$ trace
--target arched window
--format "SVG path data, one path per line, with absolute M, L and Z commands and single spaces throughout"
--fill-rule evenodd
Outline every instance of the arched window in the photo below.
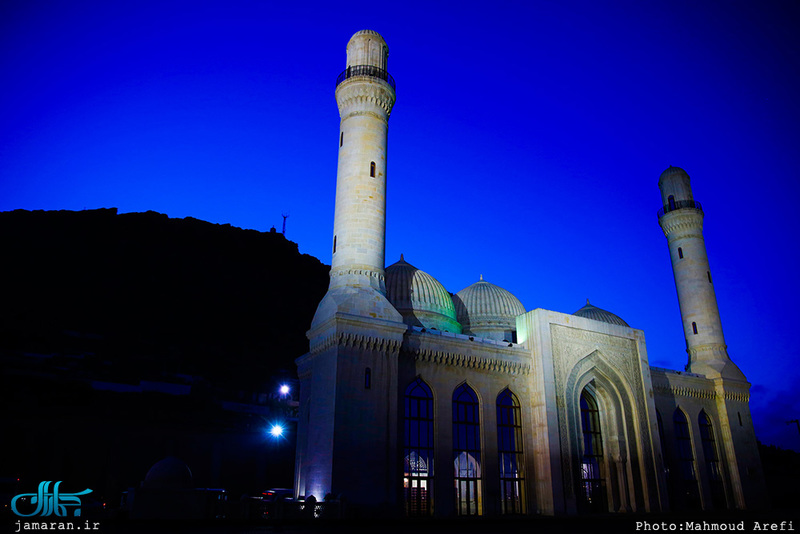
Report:
M 603 447 L 598 406 L 594 398 L 584 389 L 580 399 L 582 435 L 583 439 L 583 450 L 580 473 L 580 501 L 585 512 L 599 513 L 608 511 L 605 499 L 605 485 L 603 451 Z
M 374 161 L 370 163 L 370 177 L 375 177 L 376 173 L 376 165 Z
M 678 247 L 678 251 L 679 259 L 683 259 L 684 256 L 683 255 L 682 248 L 680 247 Z
M 656 409 L 658 431 L 659 433 L 659 438 L 662 451 L 662 462 L 666 468 L 667 463 L 666 456 L 666 446 L 664 430 L 663 421 L 662 417 L 659 411 Z M 668 468 L 665 470 L 667 477 L 669 476 Z
M 497 396 L 497 422 L 498 446 L 500 473 L 500 485 L 501 511 L 505 514 L 525 514 L 524 485 L 524 462 L 520 403 L 514 394 L 506 388 Z
M 692 324 L 693 334 L 696 335 L 698 334 L 698 331 L 696 322 L 692 322 Z
M 455 390 L 453 397 L 453 454 L 455 474 L 455 493 L 457 513 L 461 515 L 480 515 L 482 506 L 481 497 L 481 463 L 479 401 L 476 394 L 467 384 L 463 384 Z
M 680 471 L 680 492 L 684 507 L 690 509 L 700 509 L 700 503 L 690 431 L 686 416 L 680 408 L 676 408 L 673 418 L 674 427 Z
M 705 411 L 701 411 L 698 419 L 704 456 L 710 484 L 713 504 L 716 509 L 723 509 L 727 508 L 717 447 L 715 442 L 713 426 L 710 418 Z
M 405 389 L 404 453 L 404 477 L 403 481 L 405 513 L 410 516 L 430 515 L 431 509 L 430 492 L 432 488 L 434 471 L 433 404 L 433 396 L 430 388 L 425 382 L 418 378 Z
M 676 205 L 675 200 L 673 195 L 669 195 L 668 200 L 669 211 L 672 211 L 676 209 Z
M 364 381 L 364 388 L 367 389 L 371 389 L 371 368 L 367 367 L 365 370 Z

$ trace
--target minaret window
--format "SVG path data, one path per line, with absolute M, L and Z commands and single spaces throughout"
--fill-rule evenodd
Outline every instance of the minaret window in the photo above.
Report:
M 343 145 L 343 131 L 340 135 L 340 147 L 344 146 Z
M 695 469 L 691 437 L 687 418 L 682 410 L 679 408 L 675 410 L 673 420 L 676 439 L 678 457 L 680 468 L 680 477 L 682 486 L 680 494 L 684 497 L 683 505 L 689 509 L 700 509 L 700 501 Z
M 507 388 L 497 396 L 498 451 L 499 455 L 500 477 L 501 509 L 503 514 L 525 514 L 524 501 L 524 465 L 520 403 L 514 394 Z
M 603 446 L 600 425 L 599 409 L 595 400 L 585 389 L 580 396 L 581 423 L 583 442 L 583 448 L 580 469 L 581 484 L 579 497 L 588 512 L 600 513 L 607 511 L 605 500 L 605 485 L 603 451 Z
M 669 195 L 668 200 L 669 210 L 672 211 L 676 209 L 676 205 L 675 200 L 673 195 Z
M 367 367 L 365 370 L 364 381 L 364 385 L 365 389 L 371 389 L 371 368 Z
M 719 458 L 712 423 L 705 411 L 701 411 L 698 419 L 705 462 L 707 468 L 708 476 L 712 492 L 712 501 L 715 509 L 726 509 L 726 504 L 725 493 L 723 484 Z
M 481 515 L 481 459 L 479 402 L 474 390 L 466 384 L 462 384 L 455 391 L 453 395 L 453 452 L 456 506 L 458 515 Z
M 418 378 L 405 389 L 404 456 L 404 503 L 406 515 L 413 516 L 426 516 L 431 514 L 430 494 L 432 490 L 434 471 L 434 420 L 432 391 L 425 382 Z
M 683 255 L 682 248 L 680 247 L 678 247 L 678 251 L 679 259 L 683 259 Z
M 333 253 L 336 253 L 337 240 L 337 236 L 334 236 L 333 245 Z
M 712 283 L 711 274 L 710 276 L 710 271 L 707 271 L 707 274 L 709 283 Z
M 696 322 L 692 322 L 692 324 L 693 334 L 696 335 L 698 334 L 698 330 L 697 327 Z
M 370 177 L 375 177 L 376 173 L 376 165 L 374 161 L 370 163 Z

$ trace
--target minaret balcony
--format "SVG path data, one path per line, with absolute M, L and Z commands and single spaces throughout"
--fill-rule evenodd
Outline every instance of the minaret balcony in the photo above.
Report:
M 678 201 L 672 201 L 664 206 L 658 211 L 657 215 L 659 219 L 667 213 L 677 210 L 682 209 L 693 209 L 702 212 L 702 207 L 700 203 L 693 200 L 682 200 Z
M 337 87 L 347 79 L 354 77 L 359 77 L 363 76 L 377 78 L 383 80 L 390 85 L 392 89 L 396 90 L 395 82 L 392 76 L 385 70 L 375 66 L 369 65 L 355 65 L 349 67 L 338 76 L 336 82 Z

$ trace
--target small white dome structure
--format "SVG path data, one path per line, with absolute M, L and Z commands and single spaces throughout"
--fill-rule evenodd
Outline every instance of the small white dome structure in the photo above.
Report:
M 480 280 L 457 293 L 453 298 L 456 309 L 457 320 L 461 323 L 464 333 L 491 339 L 516 342 L 516 317 L 527 312 L 521 302 L 510 292 L 500 287 L 485 281 L 481 275 Z
M 406 262 L 401 254 L 400 260 L 394 264 L 386 268 L 385 274 L 387 297 L 391 303 L 402 316 L 406 324 L 456 333 L 462 333 L 462 328 L 456 318 L 456 310 L 451 296 L 442 285 L 434 277 Z

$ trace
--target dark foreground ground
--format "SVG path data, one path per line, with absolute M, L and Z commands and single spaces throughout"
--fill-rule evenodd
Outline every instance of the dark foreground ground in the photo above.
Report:
M 560 518 L 546 517 L 512 518 L 429 519 L 425 520 L 398 519 L 393 521 L 381 520 L 352 520 L 247 524 L 231 522 L 140 522 L 101 520 L 91 522 L 88 532 L 118 534 L 220 534 L 224 533 L 239 534 L 332 534 L 337 533 L 360 534 L 393 534 L 398 533 L 443 534 L 447 533 L 472 534 L 572 534 L 656 532 L 800 532 L 800 505 L 796 510 L 775 511 L 760 513 L 744 512 L 740 513 L 679 515 L 670 514 L 644 515 L 639 514 Z M 63 531 L 58 524 L 52 529 L 52 521 L 35 527 L 23 520 L 19 524 L 14 519 L 2 532 Z M 73 531 L 87 532 L 85 521 L 71 521 L 74 525 Z

